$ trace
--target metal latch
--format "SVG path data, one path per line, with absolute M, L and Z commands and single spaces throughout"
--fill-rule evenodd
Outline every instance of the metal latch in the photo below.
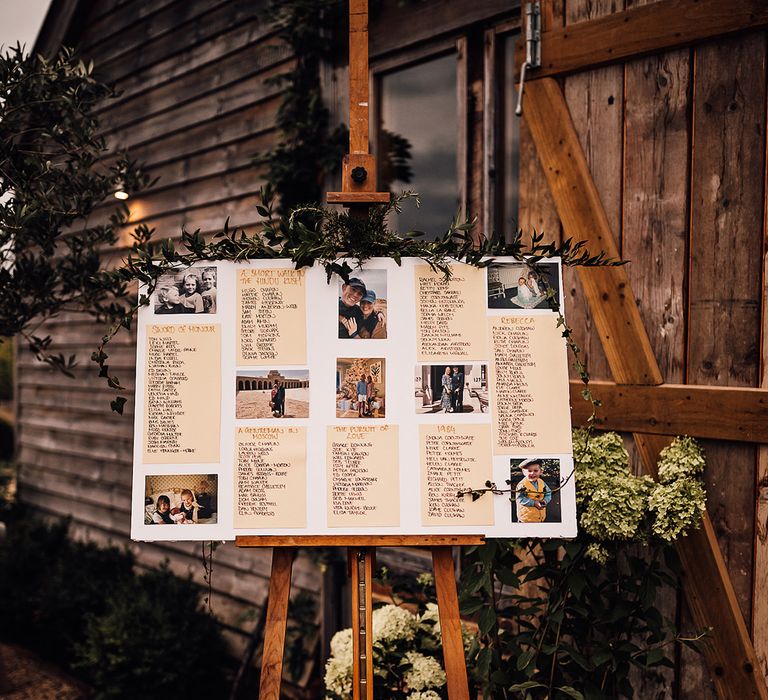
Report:
M 518 117 L 522 115 L 522 104 L 525 78 L 527 70 L 533 68 L 537 68 L 541 66 L 541 5 L 539 1 L 527 3 L 526 8 L 526 61 L 521 65 L 520 79 L 518 91 L 518 98 L 515 113 Z

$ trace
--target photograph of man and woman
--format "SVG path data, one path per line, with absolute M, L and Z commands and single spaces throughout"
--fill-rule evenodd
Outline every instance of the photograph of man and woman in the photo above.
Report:
M 378 269 L 366 269 L 355 272 L 348 282 L 339 281 L 338 339 L 387 339 L 387 284 L 386 270 Z
M 474 364 L 472 365 L 420 365 L 415 367 L 415 406 L 417 414 L 444 413 L 485 413 L 489 412 L 488 389 L 488 369 L 486 364 Z
M 236 400 L 235 411 L 237 419 L 286 418 L 309 418 L 309 369 L 272 369 L 270 370 L 239 370 L 236 376 Z
M 381 358 L 338 358 L 336 372 L 336 417 L 341 418 L 385 418 L 385 360 Z
M 198 313 L 215 314 L 217 309 L 217 276 L 216 267 L 191 267 L 162 275 L 158 280 L 154 296 L 154 314 L 175 314 Z
M 536 264 L 540 271 L 535 271 L 522 263 L 501 263 L 489 265 L 487 269 L 487 282 L 488 308 L 517 309 L 551 309 L 547 297 L 547 290 L 552 289 L 555 295 L 553 300 L 559 304 L 559 267 L 557 262 L 544 262 Z
M 510 482 L 515 494 L 511 504 L 511 522 L 530 523 L 540 522 L 557 523 L 561 522 L 560 459 L 534 458 L 510 459 Z
M 147 476 L 145 480 L 145 501 L 144 524 L 215 524 L 217 520 L 217 475 L 188 474 L 190 475 L 159 475 Z

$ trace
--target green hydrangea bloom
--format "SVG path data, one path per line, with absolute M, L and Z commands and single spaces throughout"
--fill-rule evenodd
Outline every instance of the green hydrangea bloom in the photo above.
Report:
M 658 476 L 660 484 L 668 484 L 682 478 L 698 478 L 703 472 L 705 465 L 704 453 L 698 443 L 691 437 L 685 436 L 675 438 L 672 443 L 661 451 L 658 466 Z
M 706 494 L 703 484 L 697 479 L 682 477 L 672 483 L 655 485 L 649 499 L 649 507 L 655 516 L 652 526 L 653 534 L 667 541 L 671 542 L 687 530 L 699 527 L 703 515 L 706 509 Z

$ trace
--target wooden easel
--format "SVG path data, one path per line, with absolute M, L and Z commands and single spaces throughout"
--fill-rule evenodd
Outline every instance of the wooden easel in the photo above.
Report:
M 415 536 L 238 536 L 235 541 L 238 547 L 273 547 L 259 694 L 260 700 L 279 700 L 292 566 L 297 547 L 347 547 L 349 574 L 352 580 L 353 675 L 353 700 L 373 700 L 372 611 L 372 586 L 376 546 L 418 546 L 431 548 L 449 699 L 454 700 L 470 700 L 460 622 L 452 547 L 484 544 L 483 536 Z M 376 192 L 376 175 L 375 158 L 369 151 L 368 0 L 350 0 L 349 19 L 350 145 L 342 165 L 342 192 L 327 192 L 327 202 L 349 207 L 351 215 L 365 217 L 370 206 L 389 202 L 389 192 Z

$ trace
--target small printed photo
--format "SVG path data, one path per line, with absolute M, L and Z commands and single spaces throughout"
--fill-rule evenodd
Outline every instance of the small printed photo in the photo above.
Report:
M 355 272 L 348 282 L 339 281 L 339 300 L 338 339 L 387 339 L 387 271 L 382 269 L 366 269 Z
M 547 310 L 551 308 L 547 298 L 547 289 L 551 288 L 555 294 L 553 301 L 559 304 L 559 294 L 560 284 L 558 262 L 544 262 L 537 263 L 540 272 L 535 271 L 522 263 L 499 263 L 488 265 L 487 273 L 488 308 L 513 309 L 540 309 Z
M 270 370 L 238 371 L 236 377 L 236 399 L 235 418 L 240 419 L 291 418 L 309 418 L 309 369 L 272 369 Z
M 530 457 L 523 459 L 510 459 L 510 484 L 513 491 L 513 497 L 511 501 L 511 522 L 528 523 L 561 523 L 560 459 Z
M 145 477 L 145 500 L 144 521 L 145 525 L 158 524 L 177 524 L 184 525 L 217 523 L 217 474 L 189 474 L 187 475 L 154 475 Z
M 338 358 L 336 372 L 336 417 L 341 418 L 385 418 L 385 360 L 381 358 Z
M 217 270 L 215 266 L 209 267 L 190 267 L 163 274 L 158 280 L 152 301 L 155 314 L 175 314 L 198 313 L 215 314 L 217 310 Z
M 480 414 L 489 412 L 488 387 L 488 368 L 486 364 L 474 364 L 470 365 L 418 365 L 415 369 L 415 409 L 417 414 L 453 413 L 462 414 Z

